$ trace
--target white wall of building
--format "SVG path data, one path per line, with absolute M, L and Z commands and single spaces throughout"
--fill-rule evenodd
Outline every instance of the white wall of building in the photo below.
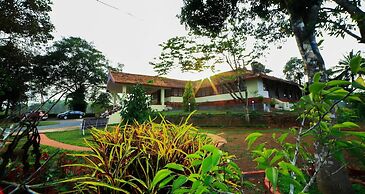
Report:
M 165 100 L 167 102 L 177 102 L 182 103 L 183 101 L 183 97 L 166 97 Z
M 207 96 L 201 97 L 196 97 L 195 99 L 197 103 L 208 102 L 222 101 L 233 100 L 232 96 L 229 94 L 220 94 L 218 95 Z M 245 92 L 242 92 L 243 97 L 245 96 Z M 239 95 L 239 92 L 235 93 L 238 95 Z

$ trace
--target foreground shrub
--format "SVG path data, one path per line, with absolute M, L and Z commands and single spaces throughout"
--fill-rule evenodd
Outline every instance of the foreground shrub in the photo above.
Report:
M 200 134 L 197 129 L 186 123 L 179 125 L 175 125 L 164 121 L 158 124 L 151 121 L 143 124 L 119 126 L 112 129 L 101 130 L 93 129 L 92 132 L 93 141 L 89 141 L 85 140 L 86 144 L 92 149 L 92 153 L 76 154 L 71 155 L 83 158 L 86 163 L 72 164 L 66 165 L 66 167 L 77 166 L 92 170 L 92 172 L 83 176 L 69 179 L 63 182 L 76 182 L 75 190 L 88 193 L 92 192 L 101 193 L 153 193 L 157 191 L 151 183 L 157 172 L 167 164 L 172 162 L 186 166 L 191 165 L 189 160 L 185 156 L 197 152 L 202 146 L 213 142 L 206 135 Z
M 164 169 L 160 170 L 156 175 L 151 185 L 160 189 L 160 191 L 164 189 L 172 193 L 243 193 L 243 185 L 248 182 L 243 182 L 241 172 L 237 164 L 231 161 L 232 155 L 228 155 L 228 153 L 222 151 L 212 145 L 205 145 L 198 151 L 193 154 L 189 154 L 187 157 L 189 165 L 184 166 L 184 165 L 173 163 L 167 164 Z

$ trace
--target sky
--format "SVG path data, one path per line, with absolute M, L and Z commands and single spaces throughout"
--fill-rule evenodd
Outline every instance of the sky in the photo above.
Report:
M 56 41 L 64 37 L 75 36 L 80 37 L 90 42 L 108 58 L 112 64 L 116 65 L 120 63 L 124 64 L 123 72 L 149 75 L 156 75 L 152 67 L 149 63 L 156 57 L 160 56 L 161 48 L 157 45 L 173 37 L 186 35 L 187 31 L 176 16 L 180 11 L 183 1 L 181 0 L 103 0 L 102 2 L 95 0 L 54 0 L 52 7 L 51 21 L 55 26 L 54 36 Z M 325 36 L 321 52 L 328 68 L 333 66 L 347 53 L 352 50 L 365 52 L 365 45 L 357 43 L 355 39 L 351 38 L 337 38 Z M 301 58 L 294 38 L 288 38 L 285 44 L 279 49 L 273 45 L 270 48 L 270 53 L 258 61 L 264 64 L 274 72 L 270 74 L 284 79 L 282 71 L 285 64 L 291 57 Z M 166 76 L 170 78 L 189 80 L 198 80 L 212 75 L 212 72 L 208 70 L 200 73 L 181 73 L 180 69 L 175 69 Z M 228 65 L 223 64 L 216 69 L 222 71 L 229 70 Z

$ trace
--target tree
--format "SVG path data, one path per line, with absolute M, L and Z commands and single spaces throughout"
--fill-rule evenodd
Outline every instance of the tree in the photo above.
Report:
M 91 105 L 92 110 L 93 108 L 94 113 L 100 113 L 98 114 L 105 112 L 105 110 L 107 110 L 112 107 L 112 104 L 111 97 L 110 93 L 104 92 L 103 92 L 99 94 L 99 95 Z
M 85 99 L 86 99 L 86 92 L 85 88 L 81 86 L 74 91 L 70 93 L 66 96 L 66 102 L 69 108 L 70 109 L 75 111 L 79 111 L 86 112 L 87 104 L 88 104 Z
M 14 109 L 18 103 L 27 99 L 25 93 L 29 88 L 28 82 L 32 79 L 32 72 L 28 70 L 31 65 L 30 58 L 28 54 L 24 52 L 15 45 L 9 42 L 5 45 L 0 47 L 0 104 L 6 101 L 5 110 L 5 115 L 8 115 L 10 109 Z
M 144 89 L 141 85 L 137 85 L 133 87 L 132 87 L 131 91 L 127 98 L 123 100 L 122 106 L 121 115 L 123 122 L 128 123 L 135 122 L 142 123 L 148 120 L 152 112 L 152 111 L 149 105 L 150 99 L 146 94 L 145 90 Z
M 54 27 L 50 22 L 50 18 L 48 14 L 51 10 L 51 0 L 8 0 L 6 1 L 0 1 L 0 36 L 1 34 L 0 43 L 2 44 L 9 41 L 14 41 L 18 43 L 23 43 L 34 44 L 45 43 L 54 37 L 50 34 Z
M 183 97 L 183 106 L 184 110 L 190 112 L 196 109 L 195 92 L 192 83 L 189 81 L 185 86 Z
M 354 74 L 352 74 L 350 65 L 349 65 L 351 62 L 351 60 L 361 60 L 361 63 L 360 68 L 365 68 L 365 59 L 361 57 L 361 52 L 359 51 L 355 53 L 352 51 L 347 54 L 349 55 L 344 56 L 342 60 L 340 60 L 338 64 L 332 68 L 332 75 L 333 79 L 350 81 L 354 81 L 355 79 Z
M 296 57 L 293 57 L 285 64 L 283 72 L 287 79 L 301 85 L 304 83 L 304 78 L 305 74 L 304 71 L 304 64 L 302 60 Z
M 256 61 L 252 61 L 254 62 L 251 62 L 251 68 L 253 72 L 253 73 L 258 74 L 262 73 L 265 74 L 272 72 L 272 70 L 266 68 L 265 65 L 264 65 L 261 63 Z
M 237 19 L 236 25 L 245 33 L 253 36 L 260 40 L 266 40 L 266 42 L 276 42 L 290 36 L 294 36 L 299 50 L 305 65 L 305 71 L 308 77 L 309 84 L 313 83 L 313 79 L 316 72 L 321 72 L 324 76 L 321 77 L 322 80 L 327 80 L 324 61 L 318 47 L 316 36 L 321 35 L 324 31 L 334 36 L 343 36 L 348 35 L 357 39 L 361 43 L 365 43 L 365 13 L 360 9 L 364 1 L 352 0 L 334 0 L 329 3 L 327 1 L 317 0 L 306 1 L 298 0 L 282 0 L 274 1 L 262 0 L 254 1 L 242 0 L 238 1 L 222 0 L 215 1 L 185 0 L 182 9 L 180 17 L 182 23 L 186 24 L 194 33 L 201 34 L 209 34 L 212 36 L 217 36 L 231 19 Z M 339 176 L 345 170 L 333 168 L 339 165 L 332 165 L 325 164 L 325 168 L 320 176 L 324 175 L 331 178 L 334 183 L 332 186 L 325 185 L 323 181 L 319 181 L 318 184 L 322 192 L 346 192 L 351 191 L 351 186 L 348 179 L 344 179 Z M 318 142 L 321 145 L 317 147 L 317 151 L 328 148 L 325 144 Z M 340 164 L 332 158 L 329 163 L 333 163 Z M 323 177 L 319 180 L 330 180 Z M 341 173 L 333 173 L 338 171 L 341 171 Z
M 92 44 L 87 42 L 87 41 L 77 37 L 68 37 L 54 43 L 54 44 L 45 57 L 43 62 L 51 66 L 53 71 L 50 75 L 50 80 L 52 80 L 55 87 L 69 92 L 68 97 L 71 99 L 70 108 L 75 110 L 86 111 L 86 104 L 85 97 L 92 92 L 99 90 L 105 82 L 107 73 L 107 65 L 108 63 L 103 54 L 95 48 Z
M 11 0 L 0 2 L 0 64 L 1 62 L 0 69 L 0 108 L 6 101 L 6 114 L 10 108 L 16 106 L 19 101 L 27 99 L 25 93 L 29 88 L 29 83 L 33 78 L 32 74 L 35 73 L 32 62 L 35 52 L 39 49 L 34 46 L 39 46 L 44 43 L 53 38 L 51 32 L 54 28 L 50 21 L 49 13 L 51 9 L 49 0 L 21 0 L 19 1 Z
M 162 48 L 162 53 L 155 61 L 150 63 L 160 75 L 166 74 L 173 68 L 179 68 L 183 71 L 201 71 L 205 69 L 211 69 L 213 72 L 217 65 L 228 65 L 234 73 L 228 78 L 223 76 L 216 79 L 228 91 L 232 98 L 238 100 L 242 103 L 244 108 L 246 121 L 249 122 L 248 97 L 244 81 L 241 74 L 246 72 L 246 66 L 250 64 L 255 59 L 262 55 L 261 50 L 263 49 L 255 49 L 256 47 L 249 52 L 246 49 L 246 42 L 247 38 L 245 34 L 235 27 L 234 21 L 232 19 L 225 27 L 220 35 L 213 37 L 209 36 L 206 34 L 195 34 L 191 33 L 187 36 L 181 37 L 175 37 L 168 40 L 160 45 Z
M 309 1 L 291 0 L 267 1 L 269 0 L 250 1 L 246 0 L 234 1 L 225 0 L 213 1 L 188 0 L 184 2 L 180 17 L 181 22 L 190 27 L 190 29 L 196 33 L 207 33 L 213 36 L 217 35 L 223 29 L 230 19 L 237 19 L 237 26 L 246 34 L 251 35 L 260 40 L 266 40 L 266 42 L 277 42 L 289 36 L 295 36 L 299 50 L 305 63 L 306 69 L 310 83 L 314 73 L 319 71 L 323 73 L 325 70 L 325 65 L 322 57 L 319 51 L 316 36 L 328 31 L 330 35 L 343 37 L 346 35 L 356 38 L 360 43 L 365 43 L 365 18 L 365 13 L 360 9 L 363 2 L 355 0 L 333 0 L 331 4 L 326 1 L 316 0 Z M 357 30 L 361 35 L 357 35 Z

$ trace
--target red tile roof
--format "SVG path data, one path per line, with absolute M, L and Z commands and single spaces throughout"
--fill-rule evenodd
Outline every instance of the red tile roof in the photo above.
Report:
M 136 84 L 138 83 L 143 85 L 147 85 L 160 87 L 179 88 L 184 88 L 187 81 L 174 79 L 167 78 L 156 76 L 151 76 L 135 74 L 126 73 L 120 72 L 110 71 L 109 73 L 112 81 L 115 83 L 130 84 Z
M 110 75 L 111 79 L 114 83 L 131 84 L 136 84 L 138 83 L 143 85 L 147 85 L 160 87 L 175 88 L 184 88 L 188 81 L 184 80 L 179 80 L 156 76 L 152 76 L 136 74 L 124 73 L 122 72 L 110 71 Z M 247 70 L 237 71 L 230 71 L 224 72 L 214 75 L 210 77 L 210 81 L 206 79 L 199 80 L 193 81 L 193 85 L 200 85 L 200 88 L 205 87 L 211 87 L 211 82 L 216 85 L 223 82 L 229 82 L 235 80 L 235 77 L 239 76 L 243 76 L 244 80 L 259 78 L 282 82 L 293 85 L 299 85 L 295 83 L 287 80 L 278 78 L 264 74 L 256 74 L 251 71 Z
M 207 79 L 194 81 L 195 84 L 201 84 L 200 88 L 201 87 L 211 87 L 211 82 L 216 85 L 220 83 L 225 83 L 230 82 L 236 80 L 237 75 L 238 76 L 242 76 L 244 80 L 248 80 L 258 78 L 266 79 L 276 81 L 287 83 L 287 84 L 299 86 L 299 85 L 294 82 L 275 77 L 264 74 L 256 74 L 249 70 L 242 70 L 238 71 L 230 71 L 224 72 L 214 75 L 210 77 L 210 81 Z

